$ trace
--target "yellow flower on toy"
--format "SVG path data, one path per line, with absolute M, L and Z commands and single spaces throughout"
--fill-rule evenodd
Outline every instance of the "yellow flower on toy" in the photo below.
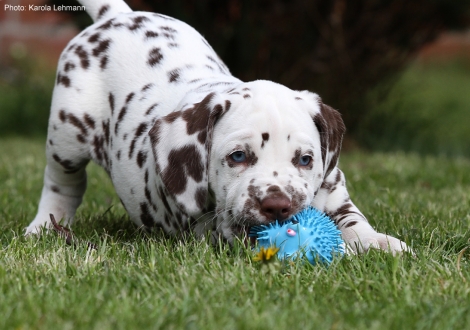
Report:
M 258 253 L 253 257 L 253 261 L 257 261 L 268 262 L 275 258 L 274 258 L 279 250 L 280 249 L 273 246 L 267 248 L 261 247 Z

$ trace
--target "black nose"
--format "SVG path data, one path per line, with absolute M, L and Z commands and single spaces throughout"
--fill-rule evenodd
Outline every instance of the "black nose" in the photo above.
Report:
M 261 201 L 260 206 L 261 214 L 263 214 L 267 219 L 272 221 L 276 220 L 281 221 L 288 219 L 291 215 L 291 204 L 290 200 L 286 195 L 282 194 L 272 194 L 274 195 L 268 196 Z

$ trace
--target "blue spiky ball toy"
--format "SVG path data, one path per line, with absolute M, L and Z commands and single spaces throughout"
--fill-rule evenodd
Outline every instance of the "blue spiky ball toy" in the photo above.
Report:
M 294 259 L 304 254 L 312 265 L 319 261 L 327 263 L 331 263 L 335 255 L 340 255 L 344 254 L 344 244 L 341 238 L 341 233 L 330 218 L 318 210 L 312 207 L 308 207 L 297 214 L 287 221 L 280 223 L 276 220 L 273 224 L 256 226 L 252 227 L 250 231 L 250 236 L 255 237 L 258 243 L 258 248 L 269 248 L 273 245 L 280 249 L 277 254 L 279 259 L 290 258 Z

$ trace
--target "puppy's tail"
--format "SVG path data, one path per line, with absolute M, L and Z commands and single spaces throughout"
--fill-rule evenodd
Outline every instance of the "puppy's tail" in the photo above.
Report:
M 125 13 L 132 12 L 132 9 L 122 0 L 78 0 L 78 2 L 85 6 L 87 13 L 90 15 L 94 22 L 96 22 L 112 18 L 116 16 L 121 13 Z

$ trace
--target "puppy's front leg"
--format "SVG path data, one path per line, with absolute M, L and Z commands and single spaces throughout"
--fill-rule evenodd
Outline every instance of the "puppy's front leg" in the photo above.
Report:
M 404 251 L 410 251 L 405 243 L 391 236 L 376 232 L 368 222 L 365 217 L 353 203 L 350 198 L 346 186 L 346 181 L 343 173 L 336 167 L 328 176 L 324 181 L 313 202 L 313 206 L 325 212 L 335 223 L 342 233 L 342 237 L 348 247 L 348 250 L 354 252 L 364 252 L 371 248 L 381 249 L 395 254 Z

